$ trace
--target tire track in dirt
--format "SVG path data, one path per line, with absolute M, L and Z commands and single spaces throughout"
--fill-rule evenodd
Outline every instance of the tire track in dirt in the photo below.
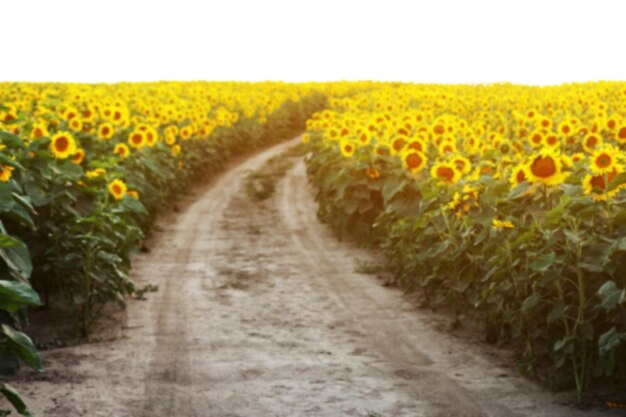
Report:
M 242 189 L 248 170 L 257 170 L 269 159 L 295 144 L 297 140 L 268 149 L 232 168 L 203 189 L 181 213 L 160 219 L 157 237 L 151 241 L 152 252 L 134 257 L 133 278 L 140 284 L 159 284 L 159 292 L 148 294 L 148 301 L 130 301 L 124 338 L 110 342 L 85 345 L 43 352 L 46 373 L 37 375 L 27 370 L 17 388 L 28 388 L 31 409 L 40 416 L 87 417 L 209 417 L 304 416 L 327 417 L 350 416 L 414 417 L 543 416 L 593 417 L 610 415 L 580 412 L 555 405 L 556 398 L 521 380 L 494 366 L 479 349 L 433 329 L 431 314 L 417 310 L 398 290 L 382 287 L 374 277 L 354 273 L 354 258 L 370 259 L 368 253 L 338 241 L 315 217 L 316 208 L 301 160 L 278 182 L 276 195 L 264 201 L 252 201 Z

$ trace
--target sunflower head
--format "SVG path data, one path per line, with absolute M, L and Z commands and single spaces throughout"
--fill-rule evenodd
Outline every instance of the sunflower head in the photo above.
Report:
M 103 140 L 106 140 L 111 138 L 115 132 L 113 125 L 107 122 L 101 124 L 98 128 L 98 137 Z
M 417 173 L 421 171 L 425 166 L 427 162 L 426 156 L 421 152 L 416 151 L 412 149 L 407 149 L 401 153 L 401 157 L 403 165 L 403 167 L 413 173 Z
M 135 129 L 130 135 L 128 139 L 128 143 L 134 148 L 136 149 L 140 149 L 147 144 L 145 132 L 137 129 Z
M 355 143 L 351 141 L 346 139 L 342 139 L 339 144 L 342 155 L 347 158 L 351 158 L 353 155 L 356 149 L 356 145 Z
M 66 159 L 77 152 L 77 146 L 75 141 L 71 133 L 67 132 L 59 132 L 53 136 L 50 144 L 50 148 L 55 157 L 59 159 Z
M 595 201 L 606 201 L 614 197 L 622 187 L 617 187 L 615 190 L 607 191 L 610 184 L 621 171 L 621 168 L 615 166 L 613 170 L 607 173 L 595 175 L 587 174 L 583 180 L 583 189 L 584 194 L 591 197 Z
M 72 162 L 75 164 L 80 165 L 83 161 L 85 157 L 85 150 L 81 148 L 78 148 L 72 159 Z
M 109 193 L 117 200 L 122 200 L 127 191 L 127 187 L 125 183 L 121 180 L 119 179 L 115 179 L 109 183 L 107 188 L 108 188 Z
M 563 182 L 564 178 L 562 167 L 562 162 L 560 156 L 548 148 L 544 148 L 541 152 L 537 153 L 531 157 L 527 167 L 528 181 L 532 183 L 541 183 L 547 185 L 557 185 Z
M 591 164 L 590 168 L 593 174 L 604 174 L 612 172 L 617 165 L 617 159 L 619 155 L 619 150 L 615 147 L 608 145 L 604 146 L 596 149 L 593 153 L 591 157 Z
M 129 156 L 130 152 L 130 151 L 129 147 L 125 144 L 121 143 L 115 145 L 114 150 L 114 154 L 118 155 L 119 156 L 123 159 L 124 159 Z
M 456 168 L 454 164 L 449 162 L 438 162 L 432 167 L 430 171 L 431 177 L 441 179 L 440 183 L 447 184 L 454 184 L 458 182 L 461 176 L 460 172 Z

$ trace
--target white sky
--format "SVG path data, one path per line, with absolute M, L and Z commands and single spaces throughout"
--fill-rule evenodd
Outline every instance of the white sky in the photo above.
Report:
M 375 80 L 453 83 L 475 83 L 505 81 L 534 84 L 551 84 L 574 81 L 605 80 L 626 80 L 626 2 L 618 0 L 557 1 L 553 0 L 499 0 L 364 1 L 320 0 L 298 1 L 260 0 L 254 1 L 232 0 L 213 1 L 61 0 L 3 0 L 0 9 L 0 81 L 56 81 L 101 82 L 167 80 L 282 80 L 286 81 Z

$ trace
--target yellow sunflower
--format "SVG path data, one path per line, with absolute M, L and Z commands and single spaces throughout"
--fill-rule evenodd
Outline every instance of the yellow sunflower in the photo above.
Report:
M 620 143 L 626 143 L 626 124 L 620 124 L 615 130 L 615 139 Z
M 181 150 L 181 146 L 176 144 L 177 145 L 172 146 L 171 150 L 174 157 L 180 154 L 182 149 Z
M 72 162 L 75 164 L 80 164 L 83 162 L 85 155 L 85 150 L 79 147 L 73 157 Z
M 356 149 L 356 144 L 351 141 L 346 139 L 342 139 L 340 142 L 340 150 L 343 156 L 347 158 L 351 158 L 354 153 Z
M 121 180 L 117 179 L 115 179 L 108 184 L 108 190 L 113 196 L 116 200 L 122 200 L 127 191 L 127 187 L 125 183 Z
M 98 128 L 98 137 L 103 140 L 105 140 L 109 139 L 114 135 L 115 131 L 113 125 L 107 122 L 101 124 Z
M 583 139 L 583 147 L 585 151 L 589 153 L 593 153 L 595 148 L 599 146 L 602 146 L 603 142 L 602 137 L 599 135 L 595 133 L 588 133 Z
M 438 178 L 442 180 L 441 183 L 452 184 L 457 183 L 461 176 L 460 172 L 458 171 L 453 163 L 443 162 L 437 162 L 431 169 L 430 173 L 432 178 Z
M 12 176 L 12 172 L 14 169 L 13 167 L 6 165 L 0 165 L 0 181 L 4 182 L 8 182 Z
M 542 183 L 549 186 L 553 185 L 557 185 L 563 182 L 564 176 L 562 170 L 562 162 L 560 156 L 551 150 L 546 148 L 545 148 L 533 156 L 527 166 L 528 181 L 532 183 Z
M 123 159 L 129 156 L 130 152 L 130 151 L 129 147 L 125 144 L 121 143 L 120 144 L 116 144 L 113 153 L 119 156 Z
M 510 183 L 514 188 L 523 182 L 528 180 L 527 168 L 528 170 L 527 164 L 520 163 L 511 170 L 511 174 L 509 180 Z
M 401 155 L 403 167 L 407 169 L 413 173 L 417 173 L 421 171 L 425 166 L 427 162 L 426 156 L 422 153 L 411 149 L 403 151 Z
M 595 150 L 591 158 L 591 166 L 590 168 L 593 174 L 604 174 L 612 172 L 617 164 L 617 159 L 619 154 L 619 150 L 612 146 L 608 145 L 601 148 Z
M 71 133 L 67 132 L 59 132 L 53 136 L 50 144 L 50 148 L 55 157 L 59 159 L 66 159 L 77 152 L 77 146 L 75 141 Z
M 457 155 L 453 157 L 449 160 L 453 163 L 456 168 L 462 175 L 467 174 L 471 171 L 472 166 L 471 161 L 467 158 L 461 155 Z
M 128 143 L 134 148 L 136 149 L 140 149 L 144 146 L 146 145 L 146 139 L 145 132 L 144 132 L 140 130 L 134 130 L 130 135 L 128 139 Z
M 610 191 L 606 191 L 609 185 L 621 171 L 622 168 L 614 167 L 612 171 L 608 173 L 597 175 L 587 174 L 583 180 L 583 186 L 584 194 L 591 197 L 595 201 L 606 201 L 614 197 L 622 187 L 618 187 L 615 189 Z M 596 190 L 600 190 L 599 194 Z

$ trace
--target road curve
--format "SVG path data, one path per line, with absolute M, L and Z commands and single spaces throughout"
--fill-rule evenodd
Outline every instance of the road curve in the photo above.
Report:
M 261 202 L 251 201 L 241 189 L 248 172 L 262 167 L 267 160 L 294 145 L 298 139 L 265 150 L 228 170 L 206 187 L 178 215 L 170 214 L 160 220 L 149 252 L 134 258 L 133 278 L 140 284 L 158 284 L 159 292 L 148 294 L 148 301 L 130 301 L 124 337 L 115 341 L 44 351 L 45 374 L 24 373 L 16 385 L 32 398 L 30 407 L 37 416 L 142 417 L 235 417 L 297 416 L 466 417 L 579 417 L 609 416 L 608 412 L 581 412 L 558 404 L 560 398 L 545 392 L 489 359 L 486 349 L 435 330 L 433 314 L 416 309 L 398 290 L 382 287 L 375 277 L 354 273 L 354 259 L 369 260 L 371 254 L 338 240 L 316 219 L 316 206 L 300 159 L 278 184 L 275 196 Z

